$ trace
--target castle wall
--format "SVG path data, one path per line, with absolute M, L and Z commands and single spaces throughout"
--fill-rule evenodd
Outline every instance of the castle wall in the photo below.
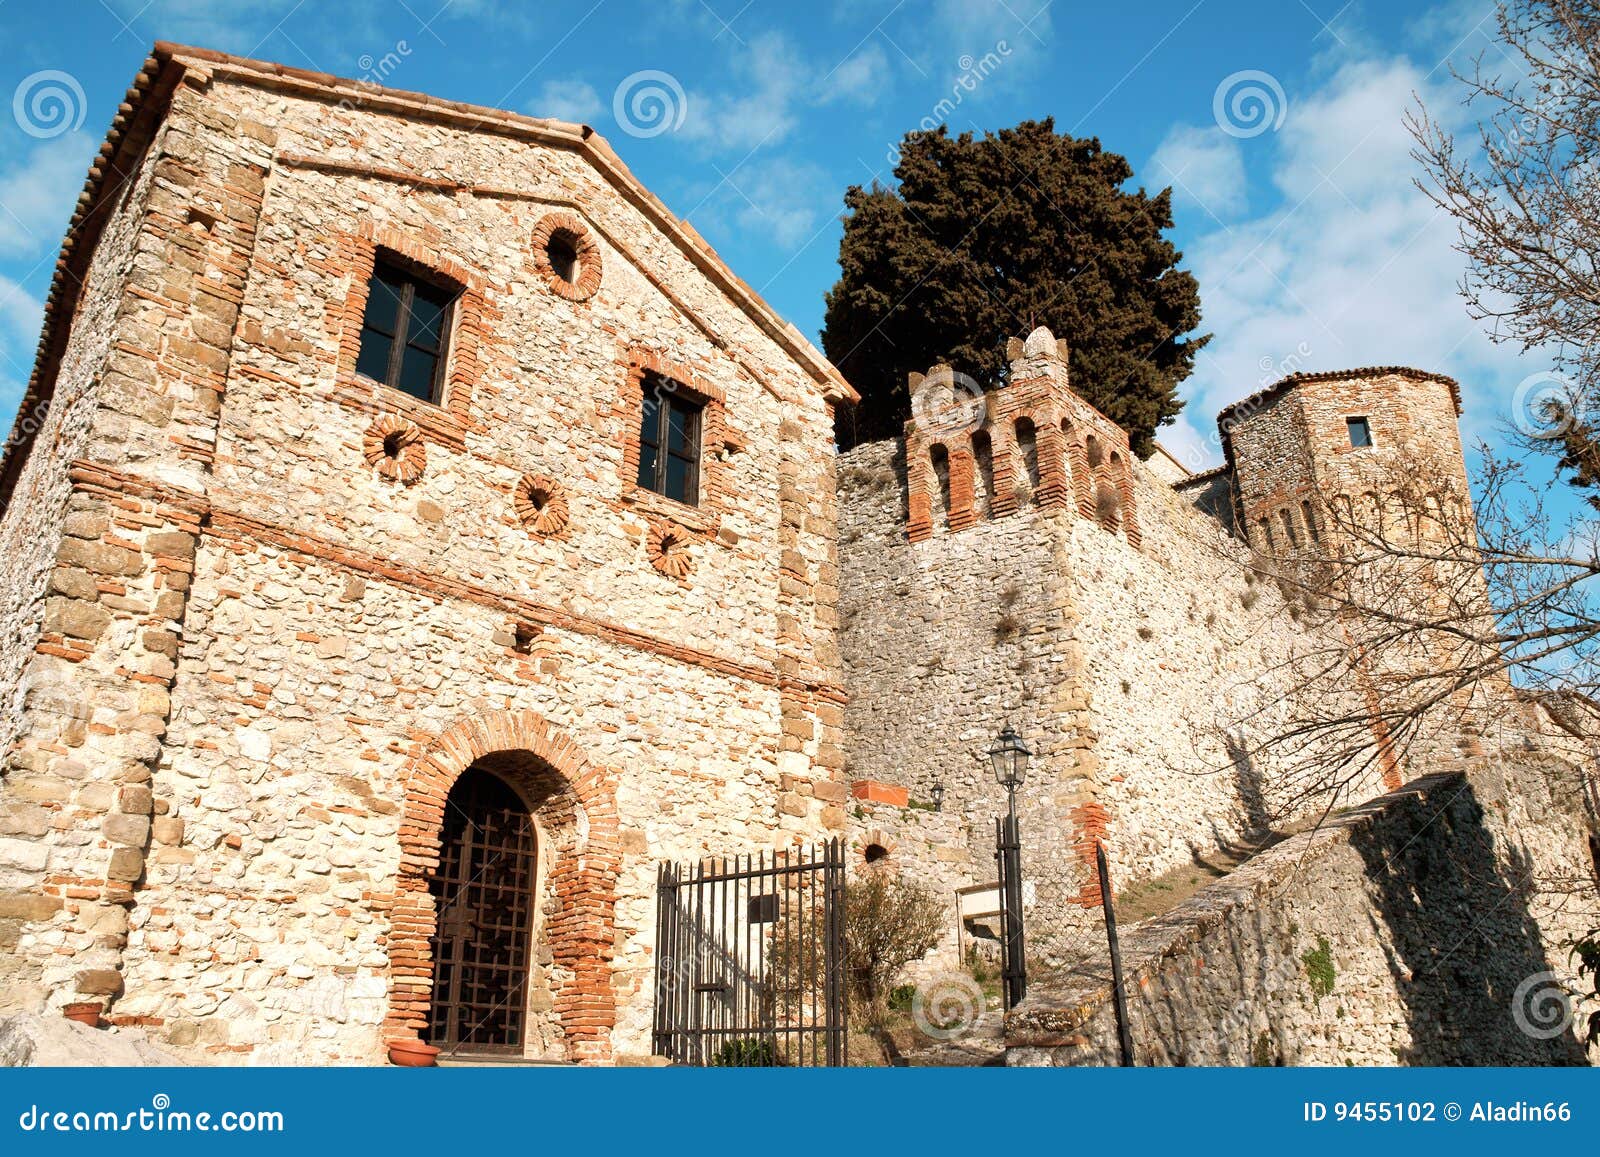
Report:
M 1529 904 L 1529 879 L 1568 875 L 1582 866 L 1584 817 L 1572 804 L 1572 767 L 1526 762 L 1429 777 L 1278 845 L 1172 910 L 1125 932 L 1121 948 L 1137 1064 L 1494 1065 L 1591 1063 L 1559 998 L 1559 984 L 1577 981 L 1567 946 L 1600 918 L 1592 885 Z M 1007 1019 L 1008 1065 L 1117 1065 L 1117 1030 L 1108 982 L 1109 962 L 1102 952 L 1069 983 L 1037 985 Z
M 1121 481 L 1121 508 L 1137 517 L 1137 537 L 1105 521 L 1094 503 L 1075 501 L 1091 468 L 1079 442 L 1039 451 L 1038 484 L 1000 515 L 963 495 L 966 450 L 951 450 L 948 479 L 920 464 L 929 499 L 925 534 L 915 516 L 919 464 L 901 456 L 923 454 L 932 440 L 912 423 L 910 439 L 859 447 L 840 457 L 843 646 L 851 695 L 845 714 L 851 779 L 904 786 L 912 806 L 867 797 L 853 802 L 851 831 L 858 850 L 874 843 L 891 848 L 891 863 L 929 884 L 953 905 L 953 890 L 993 880 L 994 817 L 1004 813 L 1005 795 L 992 779 L 985 754 L 1005 724 L 1012 723 L 1036 753 L 1018 802 L 1024 837 L 1031 951 L 1059 963 L 1099 937 L 1093 845 L 1104 840 L 1118 888 L 1137 883 L 1327 805 L 1286 758 L 1256 750 L 1288 718 L 1293 658 L 1329 644 L 1288 588 L 1258 570 L 1249 548 L 1143 464 L 1130 460 Z M 987 430 L 997 430 L 993 490 L 1002 494 L 1009 475 L 999 450 L 1014 403 L 1007 387 L 989 395 Z M 1347 785 L 1342 801 L 1365 799 L 1383 789 L 1374 772 Z M 941 813 L 926 811 L 935 782 L 946 789 Z M 1089 424 L 1080 412 L 1069 411 L 1074 431 Z M 1058 456 L 1053 491 L 1047 452 Z
M 986 752 L 1008 719 L 1033 745 L 1074 743 L 1077 733 L 1060 718 L 1058 692 L 1066 659 L 1058 650 L 1064 627 L 1054 532 L 1046 516 L 1033 511 L 911 543 L 905 533 L 906 479 L 897 441 L 862 445 L 840 456 L 841 641 L 852 695 L 844 711 L 848 751 L 846 778 L 905 787 L 914 808 L 861 799 L 851 801 L 851 830 L 857 854 L 870 843 L 887 841 L 895 868 L 925 882 L 948 901 L 955 888 L 993 879 L 994 817 L 1005 812 L 1005 795 L 992 776 Z M 1041 774 L 1022 791 L 1025 811 L 1053 789 Z M 946 788 L 941 812 L 929 812 L 935 783 Z
M 424 879 L 448 781 L 477 756 L 518 749 L 564 785 L 542 901 L 553 939 L 533 986 L 546 1055 L 593 1061 L 648 1053 L 656 863 L 794 845 L 844 827 L 830 408 L 809 372 L 574 150 L 368 103 L 190 62 L 159 161 L 173 176 L 145 226 L 151 249 L 125 343 L 139 373 L 116 393 L 145 403 L 137 421 L 102 408 L 75 478 L 74 523 L 50 549 L 75 576 L 99 630 L 59 662 L 61 687 L 94 703 L 85 729 L 31 718 L 3 790 L 55 793 L 54 835 L 29 846 L 25 877 L 36 903 L 19 931 L 18 956 L 38 984 L 18 999 L 114 1001 L 112 1015 L 228 1061 L 377 1061 L 385 1038 L 415 1034 L 426 1009 L 430 901 Z M 353 375 L 367 274 L 380 247 L 441 273 L 462 286 L 443 406 L 428 406 Z M 673 376 L 706 401 L 702 503 L 692 510 L 636 488 L 639 382 L 651 370 Z M 536 247 L 553 214 L 581 232 L 602 275 L 588 296 L 556 288 Z M 401 171 L 425 157 L 430 178 Z

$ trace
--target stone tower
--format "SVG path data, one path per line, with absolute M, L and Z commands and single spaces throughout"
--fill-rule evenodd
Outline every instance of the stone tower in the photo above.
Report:
M 1396 540 L 1405 533 L 1405 516 L 1423 513 L 1431 503 L 1458 504 L 1457 515 L 1471 518 L 1464 461 L 1459 435 L 1460 389 L 1453 379 L 1404 367 L 1373 368 L 1293 375 L 1224 409 L 1218 420 L 1232 473 L 1238 512 L 1251 545 L 1268 555 L 1291 554 L 1356 521 L 1382 522 Z M 1408 525 L 1421 533 L 1415 516 Z

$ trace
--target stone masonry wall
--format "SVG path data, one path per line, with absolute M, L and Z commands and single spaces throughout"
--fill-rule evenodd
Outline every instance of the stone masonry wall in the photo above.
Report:
M 590 1061 L 649 1053 L 655 864 L 806 842 L 845 826 L 830 406 L 810 373 L 642 212 L 571 147 L 548 147 L 496 122 L 414 111 L 394 99 L 209 58 L 187 60 L 156 170 L 160 193 L 140 224 L 139 284 L 109 366 L 122 377 L 73 471 L 72 519 L 56 561 L 94 627 L 68 656 L 30 660 L 82 707 L 78 720 L 28 715 L 2 790 L 53 795 L 53 833 L 32 846 L 27 883 L 41 905 L 19 929 L 16 960 L 38 986 L 28 1000 L 114 999 L 113 1019 L 152 1026 L 172 1044 L 251 1062 L 376 1061 L 385 1038 L 416 1033 L 425 1014 L 432 903 L 425 886 L 445 790 L 472 760 L 506 752 L 508 776 L 546 792 L 541 940 L 531 1006 L 542 1055 Z M 437 408 L 375 385 L 352 373 L 368 272 L 379 248 L 429 268 L 461 287 L 446 396 Z M 703 502 L 691 509 L 633 487 L 642 374 L 665 373 L 706 403 Z M 552 218 L 582 234 L 585 277 L 558 288 L 536 246 Z
M 1090 504 L 1051 503 L 1045 443 L 1040 440 L 1038 501 L 1024 495 L 1013 514 L 979 508 L 978 518 L 939 517 L 946 500 L 935 490 L 926 535 L 906 515 L 917 492 L 916 471 L 901 458 L 932 440 L 919 434 L 904 452 L 899 441 L 858 447 L 840 458 L 843 643 L 852 696 L 846 712 L 851 778 L 900 785 L 925 805 L 936 781 L 947 789 L 941 817 L 868 799 L 851 805 L 855 843 L 892 843 L 894 861 L 944 892 L 993 879 L 993 818 L 1004 811 L 1004 795 L 990 775 L 985 754 L 1006 721 L 1014 724 L 1037 754 L 1019 799 L 1034 927 L 1056 924 L 1067 939 L 1094 926 L 1098 893 L 1091 869 L 1094 840 L 1104 839 L 1119 888 L 1166 871 L 1289 817 L 1281 769 L 1250 751 L 1284 716 L 1284 687 L 1273 681 L 1287 659 L 1323 642 L 1278 585 L 1258 572 L 1249 549 L 1142 463 L 1130 462 L 1121 484 L 1123 508 L 1137 514 L 1138 539 L 1107 526 Z M 1069 455 L 1055 485 L 1074 495 L 1090 461 Z M 960 508 L 961 452 L 951 451 L 948 471 L 951 508 Z M 1383 790 L 1375 776 L 1353 784 L 1348 799 L 1359 800 Z M 990 394 L 988 429 L 1006 408 Z M 1034 338 L 1036 366 L 1054 345 Z
M 1551 1017 L 1558 983 L 1575 981 L 1567 944 L 1600 919 L 1600 897 L 1591 874 L 1578 888 L 1529 904 L 1533 881 L 1573 874 L 1587 857 L 1583 834 L 1590 829 L 1570 790 L 1581 773 L 1571 764 L 1541 761 L 1425 778 L 1280 844 L 1165 914 L 1123 931 L 1121 948 L 1137 1064 L 1506 1065 L 1591 1063 L 1571 1024 Z M 1107 958 L 1102 953 L 1061 984 L 1038 985 L 1006 1019 L 1008 1065 L 1119 1064 Z M 1547 805 L 1523 809 L 1521 798 Z

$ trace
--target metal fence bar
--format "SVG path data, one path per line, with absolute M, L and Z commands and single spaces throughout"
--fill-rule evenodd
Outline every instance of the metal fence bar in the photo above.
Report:
M 656 1004 L 653 1028 L 654 1051 L 680 1064 L 722 1066 L 847 1064 L 847 1027 L 844 963 L 844 844 L 835 838 L 820 847 L 774 852 L 769 865 L 766 853 L 701 860 L 695 865 L 662 865 L 658 871 Z
M 1112 972 L 1114 1007 L 1118 1032 L 1120 1056 L 1122 1066 L 1133 1066 L 1135 1062 L 1126 998 L 1108 863 L 1103 843 L 1096 840 L 1096 864 Z

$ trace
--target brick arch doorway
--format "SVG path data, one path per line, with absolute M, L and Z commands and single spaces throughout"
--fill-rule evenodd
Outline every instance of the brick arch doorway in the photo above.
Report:
M 548 875 L 539 855 L 551 839 L 542 837 L 534 813 L 539 804 L 524 797 L 514 784 L 520 780 L 527 791 L 529 777 L 504 766 L 497 772 L 494 757 L 475 763 L 456 781 L 447 797 L 437 865 L 427 879 L 436 917 L 430 944 L 433 968 L 429 1023 L 424 1039 L 448 1053 L 498 1053 L 544 1057 L 560 1050 L 560 1026 L 541 1016 L 553 1008 L 546 964 L 551 958 L 540 900 Z
M 385 1028 L 391 1038 L 430 1037 L 435 1024 L 435 951 L 443 936 L 470 934 L 470 927 L 442 927 L 437 888 L 450 833 L 451 795 L 464 779 L 468 785 L 455 803 L 473 803 L 467 791 L 489 792 L 473 805 L 514 813 L 519 803 L 532 823 L 532 886 L 527 895 L 529 935 L 522 999 L 522 1041 L 502 1043 L 501 1050 L 532 1057 L 595 1062 L 608 1060 L 616 1007 L 610 973 L 616 935 L 614 910 L 620 865 L 614 774 L 591 763 L 567 738 L 553 734 L 533 711 L 489 711 L 469 715 L 442 733 L 415 758 L 408 774 L 400 836 L 401 859 L 390 932 L 390 1012 Z M 481 1051 L 470 1039 L 461 1051 Z

